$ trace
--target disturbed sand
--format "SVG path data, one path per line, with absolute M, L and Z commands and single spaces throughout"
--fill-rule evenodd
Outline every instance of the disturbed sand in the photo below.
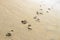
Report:
M 58 0 L 56 2 L 53 0 L 52 1 L 51 3 L 50 0 L 47 1 L 47 0 L 46 1 L 42 0 L 43 1 L 39 0 L 41 1 L 37 0 L 0 0 L 0 40 L 60 40 L 60 13 L 59 15 L 60 11 L 60 7 L 59 9 L 60 5 L 60 1 Z

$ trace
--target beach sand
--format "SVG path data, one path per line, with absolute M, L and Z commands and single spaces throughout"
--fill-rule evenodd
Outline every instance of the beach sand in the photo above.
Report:
M 59 9 L 60 5 L 57 0 L 57 4 L 56 2 L 53 1 L 55 0 L 52 0 L 52 2 L 49 1 L 49 2 L 46 0 L 47 1 L 41 0 L 43 1 L 35 0 L 0 0 L 0 40 L 60 40 L 60 13 L 59 15 L 60 11 L 60 7 Z M 25 21 L 27 23 L 24 23 L 24 19 Z

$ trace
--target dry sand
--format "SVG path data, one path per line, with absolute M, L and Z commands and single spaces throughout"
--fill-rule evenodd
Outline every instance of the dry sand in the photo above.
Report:
M 55 2 L 55 0 L 49 1 L 51 0 L 45 0 L 47 1 L 41 0 L 43 1 L 39 0 L 41 1 L 37 0 L 0 0 L 0 40 L 60 40 L 60 13 L 59 15 L 60 11 L 60 7 L 59 9 L 60 5 L 59 6 L 60 2 L 59 4 L 60 1 L 58 0 Z M 25 20 L 28 22 L 25 24 L 24 24 L 20 21 Z M 11 33 L 11 35 L 8 35 L 6 36 L 7 33 Z M 36 18 L 34 20 L 34 17 L 38 17 Z M 35 13 L 39 12 L 38 13 L 38 14 Z M 29 24 L 29 29 L 28 27 Z M 49 8 L 51 9 L 48 9 Z M 42 14 L 39 14 L 40 13 Z

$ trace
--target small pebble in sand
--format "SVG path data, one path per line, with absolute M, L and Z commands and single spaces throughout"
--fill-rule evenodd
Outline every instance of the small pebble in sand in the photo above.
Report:
M 14 32 L 14 30 L 11 30 L 11 32 Z
M 6 36 L 8 37 L 12 36 L 11 33 L 7 33 Z
M 30 24 L 27 26 L 30 27 L 32 25 Z
M 49 13 L 49 11 L 45 11 L 48 13 Z
M 42 15 L 43 15 L 43 13 L 39 13 Z
M 48 10 L 51 10 L 49 7 Z
M 38 17 L 36 16 L 32 18 L 36 19 Z
M 40 19 L 38 17 L 36 21 L 39 22 L 40 22 Z
M 32 30 L 32 28 L 30 27 L 27 28 L 30 30 Z
M 22 20 L 21 23 L 23 24 L 27 24 L 27 21 L 26 20 Z
M 37 10 L 36 14 L 39 15 L 39 12 Z
M 28 26 L 29 31 L 30 30 L 32 30 L 32 28 L 30 24 Z

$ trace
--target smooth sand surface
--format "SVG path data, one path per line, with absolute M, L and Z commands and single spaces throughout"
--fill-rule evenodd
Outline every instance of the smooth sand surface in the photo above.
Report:
M 58 0 L 54 1 L 56 0 L 0 0 L 0 40 L 60 40 L 60 1 Z M 25 20 L 28 22 L 25 24 L 24 24 L 20 21 Z M 10 36 L 6 36 L 7 33 L 11 33 L 11 35 Z M 37 17 L 35 20 L 34 17 Z M 29 29 L 28 26 L 28 25 L 30 25 Z M 38 15 L 37 13 L 38 11 Z M 49 8 L 51 9 L 48 9 Z M 43 14 L 40 14 L 41 13 Z M 14 31 L 11 31 L 12 30 Z

